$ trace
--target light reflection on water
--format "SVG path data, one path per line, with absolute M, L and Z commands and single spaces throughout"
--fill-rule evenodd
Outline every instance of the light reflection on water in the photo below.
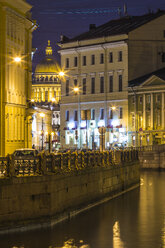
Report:
M 84 240 L 84 243 L 90 245 L 90 248 L 165 248 L 165 196 L 164 192 L 165 186 L 165 172 L 143 172 L 141 176 L 141 187 L 99 206 L 91 209 L 77 216 L 70 220 L 60 223 L 52 228 L 38 230 L 0 236 L 0 248 L 48 248 L 63 247 L 65 241 L 73 237 L 76 241 Z

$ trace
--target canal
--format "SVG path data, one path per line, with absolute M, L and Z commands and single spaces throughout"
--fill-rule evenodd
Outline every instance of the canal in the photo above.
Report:
M 99 206 L 91 209 L 67 221 L 60 223 L 52 228 L 50 228 L 34 231 L 16 233 L 0 236 L 0 248 L 48 248 L 61 247 L 65 241 L 71 238 L 75 239 L 77 242 L 83 239 L 85 244 L 89 244 L 91 248 L 165 248 L 165 172 L 141 172 L 141 187 L 128 193 Z

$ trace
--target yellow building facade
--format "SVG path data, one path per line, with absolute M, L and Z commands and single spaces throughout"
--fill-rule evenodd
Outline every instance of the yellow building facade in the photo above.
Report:
M 156 13 L 152 13 L 141 16 L 126 16 L 117 20 L 112 20 L 98 27 L 91 25 L 89 31 L 70 39 L 64 36 L 61 41 L 60 45 L 61 62 L 67 73 L 66 81 L 62 86 L 61 115 L 61 144 L 65 147 L 75 147 L 82 148 L 84 147 L 109 149 L 112 145 L 128 146 L 132 144 L 129 140 L 128 91 L 128 82 L 136 78 L 164 67 L 164 63 L 160 54 L 165 50 L 165 33 L 164 29 L 165 15 L 165 11 L 159 11 Z M 85 118 L 82 117 L 84 112 L 90 112 L 89 117 Z M 78 92 L 74 92 L 74 87 L 78 87 Z
M 32 32 L 37 26 L 32 22 L 30 14 L 31 5 L 29 5 L 26 1 L 18 0 L 13 1 L 11 0 L 0 0 L 0 156 L 3 156 L 14 151 L 16 148 L 31 147 L 31 124 L 32 122 L 30 113 L 28 110 L 28 104 L 31 99 L 31 52 Z
M 61 83 L 63 76 L 62 72 L 59 65 L 55 59 L 53 55 L 53 51 L 50 45 L 50 41 L 48 41 L 48 44 L 45 50 L 45 57 L 36 67 L 35 72 L 33 76 L 32 89 L 32 102 L 34 110 L 33 116 L 32 127 L 32 144 L 39 150 L 46 149 L 47 151 L 50 147 L 54 149 L 59 146 L 59 142 L 60 142 L 59 138 L 60 118 L 60 111 L 61 89 Z M 44 117 L 41 117 L 41 113 L 44 114 Z
M 36 67 L 33 79 L 32 88 L 32 100 L 33 98 L 35 102 L 53 102 L 57 104 L 58 104 L 61 98 L 61 79 L 59 74 L 61 71 L 60 67 L 56 60 L 54 58 L 52 54 L 52 48 L 50 45 L 50 41 L 48 41 L 48 45 L 45 50 L 45 57 Z

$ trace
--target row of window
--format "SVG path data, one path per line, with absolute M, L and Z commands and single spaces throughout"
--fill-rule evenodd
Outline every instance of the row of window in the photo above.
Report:
M 99 62 L 100 64 L 104 64 L 105 58 L 105 57 L 104 53 L 100 53 Z M 109 52 L 109 57 L 108 59 L 109 63 L 113 63 L 114 61 L 114 56 L 113 52 Z M 96 62 L 96 58 L 94 54 L 92 54 L 90 59 L 90 63 L 91 65 L 95 65 Z M 118 51 L 118 62 L 122 62 L 123 60 L 123 55 L 122 51 Z M 78 58 L 76 55 L 73 59 L 73 66 L 76 67 L 78 66 Z M 82 66 L 86 66 L 87 64 L 87 58 L 86 56 L 82 56 Z M 71 59 L 67 58 L 65 60 L 65 67 L 68 68 L 70 67 L 70 60 Z
M 89 117 L 85 119 L 95 120 L 95 109 L 91 109 L 90 115 L 90 119 Z M 104 108 L 101 108 L 100 111 L 100 120 L 104 120 L 105 116 L 105 112 Z M 109 110 L 109 119 L 113 119 L 114 117 L 114 111 L 111 107 Z M 121 119 L 123 118 L 123 109 L 121 106 L 119 109 L 119 114 L 118 118 Z M 66 110 L 65 116 L 65 120 L 68 121 L 70 120 L 69 111 L 70 110 Z M 78 111 L 76 110 L 74 110 L 74 121 L 78 121 Z M 84 111 L 83 109 L 81 112 L 81 116 L 82 115 L 82 111 Z M 115 116 L 116 118 L 116 113 Z M 87 114 L 86 115 L 87 117 Z
M 109 78 L 109 87 L 108 91 L 109 93 L 113 92 L 114 84 L 114 80 L 113 75 L 110 75 Z M 123 77 L 122 75 L 118 75 L 118 90 L 119 92 L 123 91 Z M 86 78 L 83 78 L 82 81 L 82 94 L 85 95 L 86 95 L 87 89 L 87 82 Z M 103 76 L 101 77 L 100 78 L 100 93 L 104 93 L 105 89 L 104 78 Z M 95 86 L 95 79 L 93 76 L 91 79 L 91 94 L 95 94 L 96 93 Z M 66 80 L 66 96 L 69 96 L 70 92 L 70 81 L 68 80 Z M 78 82 L 77 79 L 74 79 L 74 87 L 76 87 L 78 86 Z

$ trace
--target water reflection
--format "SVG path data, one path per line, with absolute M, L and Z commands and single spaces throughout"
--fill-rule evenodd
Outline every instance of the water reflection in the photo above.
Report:
M 121 240 L 120 233 L 120 228 L 119 223 L 120 222 L 116 221 L 113 227 L 113 248 L 123 248 L 125 247 L 123 241 Z
M 165 248 L 165 196 L 164 192 L 165 186 L 165 172 L 157 173 L 159 172 L 144 172 L 141 176 L 141 187 L 106 203 L 91 209 L 77 216 L 70 220 L 60 223 L 52 228 L 43 229 L 35 231 L 32 231 L 0 236 L 0 248 L 53 248 L 57 247 L 60 248 L 64 246 L 64 242 L 73 237 L 76 241 L 84 240 L 84 244 L 89 244 L 91 248 Z M 83 244 L 79 244 L 81 247 Z

